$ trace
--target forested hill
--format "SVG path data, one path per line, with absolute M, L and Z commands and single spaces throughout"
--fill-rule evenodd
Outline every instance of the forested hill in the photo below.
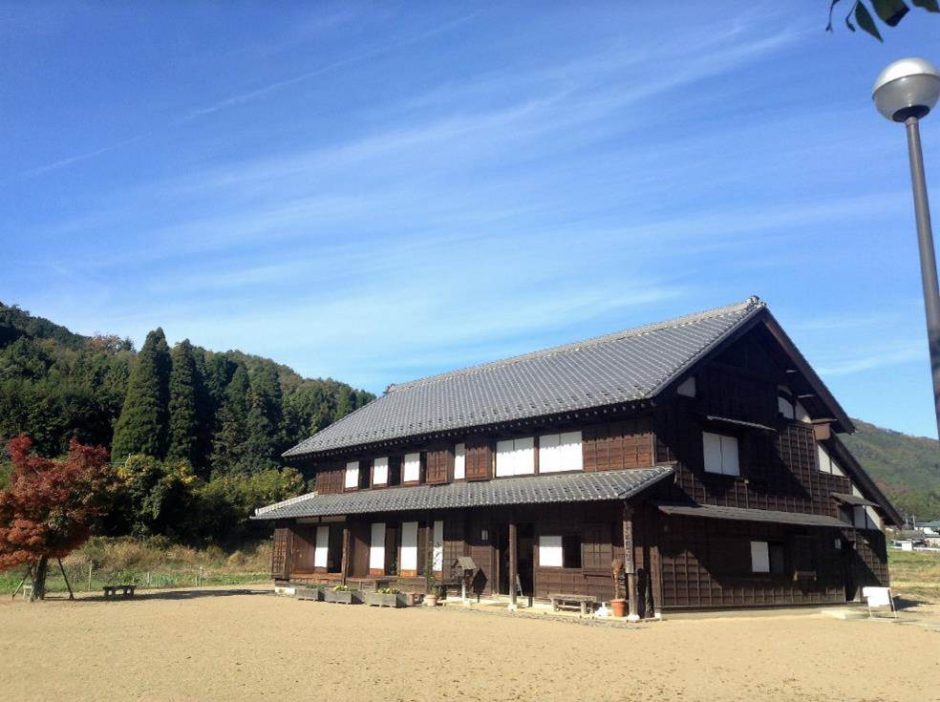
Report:
M 857 428 L 855 434 L 842 436 L 844 442 L 870 475 L 876 480 L 894 504 L 906 514 L 916 516 L 920 521 L 940 518 L 940 442 L 934 439 L 912 436 L 876 426 L 858 419 L 852 419 Z
M 85 443 L 111 446 L 115 461 L 139 452 L 160 459 L 185 459 L 200 476 L 256 473 L 281 465 L 280 452 L 372 399 L 373 395 L 332 379 L 308 379 L 268 359 L 236 351 L 214 352 L 181 341 L 170 350 L 161 329 L 152 331 L 138 354 L 130 341 L 113 336 L 84 337 L 48 320 L 0 302 L 0 442 L 25 431 L 34 439 L 38 450 L 47 455 L 61 454 L 73 436 Z

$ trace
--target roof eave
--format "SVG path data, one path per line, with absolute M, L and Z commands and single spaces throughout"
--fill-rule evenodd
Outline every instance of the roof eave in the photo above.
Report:
M 849 478 L 853 478 L 860 483 L 859 487 L 865 496 L 877 503 L 877 506 L 890 523 L 896 526 L 901 526 L 904 522 L 903 517 L 864 469 L 855 457 L 836 435 L 830 437 L 828 446 L 833 450 L 834 458 L 851 474 Z

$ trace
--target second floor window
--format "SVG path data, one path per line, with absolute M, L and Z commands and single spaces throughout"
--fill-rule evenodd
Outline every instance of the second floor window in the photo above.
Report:
M 583 470 L 582 444 L 582 435 L 580 431 L 546 434 L 539 436 L 539 473 L 547 473 L 579 470 Z
M 818 467 L 821 472 L 841 476 L 845 476 L 838 462 L 833 458 L 822 444 L 817 444 L 817 449 Z
M 737 437 L 722 435 L 703 431 L 704 468 L 706 472 L 736 476 L 740 476 L 738 441 Z
M 460 443 L 455 445 L 454 456 L 454 480 L 464 480 L 466 476 L 466 447 L 464 443 Z
M 521 438 L 509 439 L 497 442 L 496 465 L 496 477 L 507 477 L 517 475 L 526 475 L 534 473 L 534 436 Z
M 375 459 L 373 466 L 373 485 L 386 485 L 388 482 L 388 470 L 389 464 L 388 457 L 380 457 Z
M 346 466 L 344 487 L 347 489 L 359 488 L 359 461 L 354 461 L 352 462 L 348 462 Z
M 404 460 L 402 479 L 404 483 L 413 482 L 420 482 L 420 453 L 410 453 L 405 455 Z

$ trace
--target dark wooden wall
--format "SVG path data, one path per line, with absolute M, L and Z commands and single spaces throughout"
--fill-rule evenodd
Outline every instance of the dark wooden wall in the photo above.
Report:
M 735 507 L 809 513 L 839 517 L 838 507 L 830 493 L 851 493 L 851 483 L 848 478 L 821 472 L 817 464 L 817 449 L 813 424 L 782 418 L 777 409 L 778 386 L 788 383 L 788 375 L 763 348 L 758 337 L 746 337 L 726 352 L 695 371 L 697 393 L 695 399 L 676 395 L 671 402 L 657 409 L 654 420 L 657 462 L 676 462 L 675 486 L 669 497 L 678 500 L 688 499 L 701 503 Z M 705 431 L 734 436 L 738 439 L 740 476 L 718 475 L 704 471 L 702 435 Z M 762 425 L 765 429 L 737 425 L 707 417 L 746 421 Z
M 839 529 L 804 529 L 778 525 L 676 517 L 663 520 L 660 545 L 664 608 L 747 607 L 839 603 L 845 600 L 842 553 L 835 548 L 835 539 L 842 535 Z M 778 575 L 751 573 L 750 543 L 753 539 L 783 544 L 787 555 L 785 573 Z M 809 570 L 810 565 L 816 573 L 813 579 L 794 579 L 794 571 L 799 567 Z
M 350 533 L 350 546 L 349 575 L 355 577 L 365 577 L 369 575 L 369 557 L 371 533 L 369 521 L 351 521 L 348 525 Z
M 642 415 L 637 417 L 614 422 L 590 425 L 583 428 L 582 437 L 583 469 L 587 471 L 601 471 L 648 467 L 654 464 L 654 435 L 651 415 Z
M 316 542 L 316 525 L 295 525 L 292 530 L 291 549 L 291 572 L 314 572 L 314 554 Z
M 290 559 L 290 543 L 292 530 L 286 523 L 278 522 L 275 527 L 272 552 L 272 575 L 275 580 L 285 580 L 289 579 L 292 569 Z

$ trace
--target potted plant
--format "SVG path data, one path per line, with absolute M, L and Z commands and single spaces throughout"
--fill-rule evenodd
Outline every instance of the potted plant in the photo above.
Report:
M 358 591 L 352 589 L 347 585 L 340 585 L 323 591 L 323 600 L 327 602 L 349 604 L 357 604 L 361 602 Z
M 622 618 L 626 616 L 627 606 L 627 600 L 622 597 L 624 572 L 624 564 L 622 559 L 614 559 L 611 563 L 612 576 L 614 581 L 615 591 L 615 597 L 611 602 L 612 616 Z
M 400 591 L 394 588 L 380 588 L 374 591 L 367 591 L 363 593 L 365 604 L 372 606 L 387 607 L 397 608 L 403 604 Z

